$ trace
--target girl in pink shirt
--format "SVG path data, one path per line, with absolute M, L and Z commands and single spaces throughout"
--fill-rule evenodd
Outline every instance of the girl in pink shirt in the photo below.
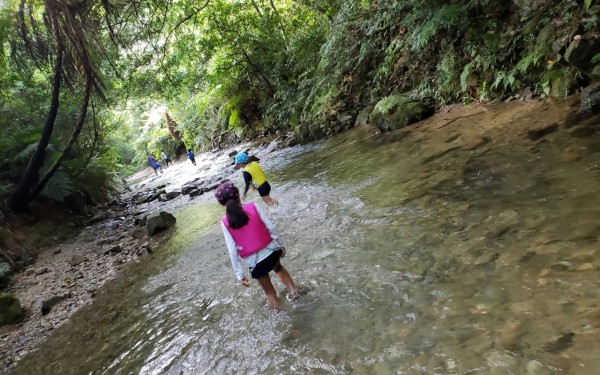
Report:
M 291 298 L 295 299 L 298 294 L 298 290 L 287 270 L 281 264 L 279 259 L 285 256 L 285 245 L 278 232 L 267 215 L 257 206 L 253 203 L 241 204 L 238 188 L 230 181 L 226 181 L 216 189 L 215 196 L 219 203 L 226 207 L 226 213 L 221 220 L 221 225 L 236 278 L 245 286 L 249 287 L 249 280 L 245 277 L 241 262 L 242 258 L 246 264 L 252 277 L 257 280 L 265 292 L 269 305 L 277 309 L 281 308 L 276 292 L 269 275 L 269 271 L 274 271 L 281 281 L 287 288 Z

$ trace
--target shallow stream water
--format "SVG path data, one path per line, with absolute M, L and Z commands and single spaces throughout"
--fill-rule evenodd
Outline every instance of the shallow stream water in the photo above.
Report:
M 93 305 L 84 308 L 19 364 L 12 374 L 572 374 L 597 374 L 600 367 L 600 119 L 570 120 L 576 101 L 568 99 L 562 101 L 518 103 L 453 110 L 405 129 L 382 134 L 369 127 L 357 128 L 325 141 L 259 156 L 281 206 L 267 210 L 287 242 L 287 256 L 282 260 L 295 281 L 309 292 L 294 303 L 285 301 L 283 312 L 271 312 L 256 281 L 247 289 L 235 282 L 218 223 L 222 210 L 208 193 L 176 212 L 177 229 L 155 249 L 153 257 L 130 267 L 119 279 L 102 290 Z M 537 130 L 556 124 L 555 131 L 536 139 Z M 260 202 L 256 193 L 249 193 L 253 201 Z M 234 175 L 239 186 L 242 176 Z M 285 294 L 277 280 L 274 285 Z

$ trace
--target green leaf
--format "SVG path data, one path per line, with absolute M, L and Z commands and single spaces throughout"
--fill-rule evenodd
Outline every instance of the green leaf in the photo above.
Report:
M 40 195 L 53 199 L 57 201 L 61 202 L 69 195 L 73 192 L 73 188 L 69 177 L 64 171 L 58 170 L 54 174 L 46 184 Z

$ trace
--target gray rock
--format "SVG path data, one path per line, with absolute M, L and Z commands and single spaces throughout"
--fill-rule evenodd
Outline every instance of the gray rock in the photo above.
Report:
M 355 126 L 362 126 L 367 124 L 369 119 L 369 114 L 372 110 L 372 108 L 366 108 L 362 110 L 358 113 L 358 114 L 355 121 Z
M 596 114 L 600 113 L 600 82 L 589 86 L 584 89 L 581 94 L 581 102 L 579 112 L 582 114 Z
M 158 213 L 153 213 L 147 216 L 146 221 L 146 229 L 149 236 L 151 236 L 157 233 L 170 227 L 174 224 L 176 220 L 174 216 L 167 212 L 162 211 Z
M 106 220 L 108 217 L 108 216 L 102 213 L 103 214 L 97 214 L 95 215 L 91 218 L 87 220 L 86 225 L 88 225 L 89 226 L 102 221 Z
M 61 247 L 57 247 L 59 248 L 55 248 L 53 252 L 53 254 L 57 254 L 61 253 L 62 249 Z
M 26 276 L 31 276 L 35 274 L 35 270 L 32 268 L 28 268 L 30 269 L 25 270 L 25 272 L 24 272 Z
M 83 256 L 78 254 L 75 254 L 71 256 L 69 263 L 73 266 L 75 266 L 85 262 L 87 259 L 87 258 Z
M 66 295 L 58 295 L 50 298 L 46 300 L 43 300 L 41 304 L 41 309 L 42 315 L 44 315 L 48 314 L 55 305 L 64 300 L 69 296 Z
M 44 274 L 48 272 L 48 268 L 46 267 L 41 267 L 37 269 L 36 268 L 35 273 L 36 275 L 40 275 Z
M 108 244 L 112 242 L 112 240 L 107 238 L 104 238 L 97 241 L 96 240 L 96 245 L 98 246 L 102 246 Z
M 18 298 L 11 294 L 0 294 L 0 326 L 11 324 L 17 324 L 23 320 L 23 313 L 20 302 Z
M 600 39 L 589 36 L 584 36 L 581 38 L 575 38 L 568 47 L 564 55 L 565 60 L 577 68 L 587 73 L 591 73 L 594 68 L 595 68 L 596 64 L 592 63 L 592 60 L 595 55 L 600 53 Z
M 190 197 L 195 197 L 204 194 L 204 189 L 194 189 L 189 193 Z
M 181 195 L 181 192 L 177 191 L 167 192 L 166 195 L 167 199 L 170 200 L 175 198 Z
M 131 234 L 132 238 L 137 239 L 139 239 L 145 237 L 146 233 L 146 231 L 142 228 L 136 228 Z
M 190 193 L 192 190 L 196 189 L 196 184 L 194 183 L 187 183 L 182 186 L 181 194 L 184 195 L 186 195 Z
M 116 254 L 122 252 L 123 250 L 121 246 L 122 245 L 116 244 L 117 245 L 108 246 L 102 250 L 104 255 L 111 254 Z

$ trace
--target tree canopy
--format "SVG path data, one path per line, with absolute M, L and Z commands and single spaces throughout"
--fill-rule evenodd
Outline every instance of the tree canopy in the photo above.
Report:
M 326 132 L 340 127 L 340 113 L 353 117 L 393 94 L 404 94 L 434 103 L 483 101 L 528 88 L 535 95 L 545 96 L 568 91 L 593 79 L 587 70 L 565 62 L 564 54 L 576 34 L 596 41 L 599 6 L 591 0 L 576 1 L 430 0 L 207 0 L 203 1 L 97 0 L 11 0 L 0 3 L 0 110 L 0 195 L 14 213 L 24 211 L 33 199 L 76 199 L 90 205 L 108 200 L 118 184 L 118 177 L 143 166 L 148 153 L 157 155 L 162 149 L 173 156 L 185 146 L 196 149 L 214 148 L 247 137 L 277 132 L 300 132 L 309 124 L 318 124 Z M 589 63 L 597 64 L 600 59 L 597 54 Z

